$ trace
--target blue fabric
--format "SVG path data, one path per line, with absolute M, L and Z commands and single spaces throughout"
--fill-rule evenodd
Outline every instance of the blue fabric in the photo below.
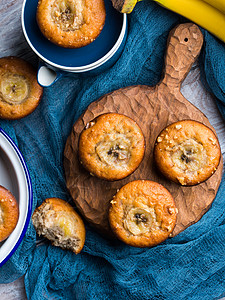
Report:
M 210 209 L 201 220 L 173 238 L 156 247 L 140 249 L 127 246 L 119 241 L 111 242 L 101 237 L 86 224 L 87 234 L 85 246 L 81 254 L 77 255 L 52 246 L 47 242 L 36 247 L 36 233 L 30 222 L 26 235 L 15 254 L 0 270 L 0 283 L 7 283 L 25 274 L 25 283 L 28 299 L 89 299 L 93 300 L 134 299 L 217 299 L 225 294 L 225 207 L 224 203 L 225 193 L 225 178 L 223 178 L 219 191 Z M 177 24 L 184 21 L 181 17 L 162 8 L 148 0 L 137 4 L 134 11 L 129 17 L 129 34 L 123 54 L 118 61 L 111 69 L 96 77 L 82 78 L 80 76 L 63 78 L 51 87 L 45 89 L 43 98 L 39 106 L 30 116 L 18 121 L 0 121 L 0 125 L 17 143 L 28 165 L 33 186 L 34 196 L 33 209 L 48 197 L 60 197 L 70 202 L 71 200 L 66 188 L 62 162 L 65 143 L 75 121 L 90 103 L 106 93 L 121 87 L 137 84 L 155 85 L 160 79 L 163 65 L 163 59 L 168 33 Z M 200 59 L 202 77 L 205 84 L 218 98 L 218 105 L 225 118 L 225 45 L 203 29 L 205 40 Z

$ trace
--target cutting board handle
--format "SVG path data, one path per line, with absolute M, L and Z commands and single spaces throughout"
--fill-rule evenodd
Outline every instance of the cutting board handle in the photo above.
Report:
M 203 36 L 199 28 L 195 24 L 191 23 L 184 23 L 186 24 L 181 24 L 174 28 L 170 33 L 168 39 L 167 52 L 165 58 L 165 63 L 164 76 L 162 82 L 168 86 L 180 87 L 181 83 L 185 78 L 200 53 L 203 42 Z

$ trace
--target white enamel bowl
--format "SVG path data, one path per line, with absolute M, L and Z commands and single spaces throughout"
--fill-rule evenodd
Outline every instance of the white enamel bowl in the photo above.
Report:
M 0 243 L 0 266 L 2 266 L 13 254 L 16 250 L 20 244 L 26 232 L 30 219 L 32 211 L 32 187 L 30 178 L 28 170 L 24 159 L 18 148 L 13 141 L 5 131 L 0 128 L 0 185 L 10 190 L 17 200 L 19 205 L 19 219 L 16 227 L 9 237 L 4 241 Z

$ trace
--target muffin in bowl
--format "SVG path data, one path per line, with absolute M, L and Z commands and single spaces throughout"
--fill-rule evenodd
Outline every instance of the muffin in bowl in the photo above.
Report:
M 44 36 L 49 40 L 59 46 L 67 48 L 79 48 L 88 45 L 96 39 L 100 33 L 105 23 L 106 14 L 105 9 L 104 0 L 39 0 L 37 8 L 36 18 L 39 27 Z

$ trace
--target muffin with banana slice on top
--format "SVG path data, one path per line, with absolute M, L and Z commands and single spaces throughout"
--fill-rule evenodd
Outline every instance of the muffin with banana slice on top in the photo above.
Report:
M 137 247 L 152 247 L 166 240 L 170 235 L 172 233 L 176 223 L 177 209 L 172 196 L 168 190 L 159 183 L 148 180 L 137 180 L 128 183 L 121 188 L 113 198 L 109 212 L 109 222 L 112 229 L 116 236 L 122 241 L 129 245 Z
M 220 146 L 217 138 L 214 132 L 210 128 L 199 122 L 192 120 L 182 120 L 169 125 L 157 137 L 154 150 L 154 155 L 156 164 L 161 173 L 170 180 L 175 182 L 184 186 L 189 186 L 198 184 L 206 180 L 213 175 L 219 165 L 221 154 Z
M 28 115 L 33 112 L 38 105 L 42 97 L 43 92 L 43 88 L 38 84 L 36 77 L 37 73 L 31 64 L 20 58 L 11 56 L 9 57 L 4 57 L 0 58 L 0 118 L 5 119 L 19 119 L 24 117 Z
M 36 17 L 38 25 L 43 35 L 49 40 L 59 46 L 66 48 L 79 48 L 88 45 L 96 39 L 102 30 L 105 23 L 106 14 L 105 9 L 104 0 L 39 0 L 37 10 Z
M 110 181 L 119 180 L 126 177 L 135 171 L 140 164 L 144 156 L 145 146 L 145 140 L 141 129 L 134 120 L 124 115 L 116 113 L 106 113 L 96 117 L 95 119 L 89 122 L 81 133 L 79 138 L 78 151 L 80 161 L 83 166 L 88 170 L 91 175 Z

